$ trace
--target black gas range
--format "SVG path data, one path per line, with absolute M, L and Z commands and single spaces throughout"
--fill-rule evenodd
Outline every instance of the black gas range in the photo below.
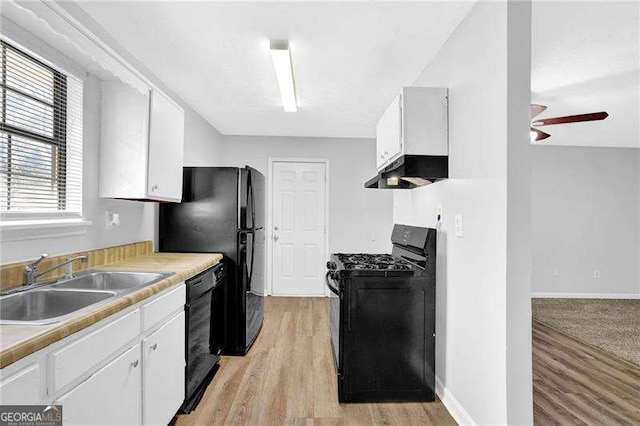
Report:
M 331 292 L 330 306 L 331 340 L 338 376 L 338 394 L 340 402 L 427 401 L 435 400 L 435 282 L 436 230 L 395 224 L 391 238 L 393 246 L 391 254 L 368 254 L 340 253 L 332 254 L 327 266 L 326 283 Z

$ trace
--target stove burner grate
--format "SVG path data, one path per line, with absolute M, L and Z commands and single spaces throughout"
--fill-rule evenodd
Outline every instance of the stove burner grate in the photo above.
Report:
M 412 269 L 411 264 L 403 260 L 387 254 L 337 254 L 339 261 L 343 264 L 345 269 L 366 270 L 378 269 L 379 270 L 407 270 Z

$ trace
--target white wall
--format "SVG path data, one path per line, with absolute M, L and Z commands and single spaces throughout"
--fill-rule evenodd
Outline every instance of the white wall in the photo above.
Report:
M 224 136 L 215 128 L 208 123 L 198 114 L 189 107 L 185 111 L 185 121 L 184 162 L 185 166 L 204 166 L 209 165 L 215 161 L 222 161 L 224 145 Z
M 268 176 L 268 157 L 307 158 L 326 158 L 330 160 L 329 171 L 329 252 L 390 252 L 391 246 L 390 240 L 392 217 L 392 191 L 365 189 L 364 182 L 375 175 L 375 141 L 369 139 L 237 136 L 224 136 L 222 144 L 205 140 L 198 144 L 185 145 L 185 166 L 239 166 L 250 165 Z
M 513 2 L 479 2 L 414 84 L 449 88 L 449 153 L 450 179 L 410 191 L 394 191 L 394 222 L 436 227 L 436 206 L 443 205 L 444 218 L 438 240 L 437 273 L 437 339 L 436 370 L 438 391 L 449 410 L 460 423 L 497 424 L 531 424 L 532 418 L 530 322 L 528 269 L 528 228 L 526 212 L 516 209 L 508 225 L 511 230 L 522 224 L 525 233 L 508 233 L 507 213 L 518 199 L 508 187 L 515 181 L 523 199 L 528 197 L 528 114 L 530 11 L 526 3 L 514 7 Z M 463 237 L 454 236 L 454 217 L 463 215 Z M 519 147 L 523 159 L 517 165 L 509 144 Z M 512 264 L 508 282 L 508 258 Z M 516 21 L 507 27 L 507 19 Z M 508 308 L 508 303 L 517 309 Z
M 602 148 L 543 146 L 534 146 L 532 164 L 533 183 L 532 192 L 533 293 L 545 295 L 606 295 L 615 296 L 640 294 L 640 156 L 640 150 L 625 148 Z M 593 272 L 600 269 L 601 279 L 595 279 Z M 554 277 L 554 269 L 558 269 L 558 276 Z

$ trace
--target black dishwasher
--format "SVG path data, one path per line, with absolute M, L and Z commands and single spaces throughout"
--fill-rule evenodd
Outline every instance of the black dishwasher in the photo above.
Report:
M 211 328 L 221 325 L 212 324 L 212 307 L 216 302 L 223 289 L 224 271 L 222 262 L 186 281 L 187 301 L 185 306 L 186 322 L 186 337 L 185 400 L 180 410 L 183 413 L 189 413 L 196 407 L 216 372 L 219 367 L 220 356 L 218 350 L 212 350 L 210 345 L 211 337 Z

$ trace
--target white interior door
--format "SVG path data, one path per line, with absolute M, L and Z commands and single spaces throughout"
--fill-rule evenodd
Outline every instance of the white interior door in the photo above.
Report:
M 272 192 L 272 245 L 273 249 L 272 268 L 272 291 L 273 295 L 292 296 L 319 296 L 325 294 L 324 287 L 325 239 L 326 222 L 325 205 L 326 181 L 326 163 L 277 161 L 273 163 L 272 176 L 273 181 Z

